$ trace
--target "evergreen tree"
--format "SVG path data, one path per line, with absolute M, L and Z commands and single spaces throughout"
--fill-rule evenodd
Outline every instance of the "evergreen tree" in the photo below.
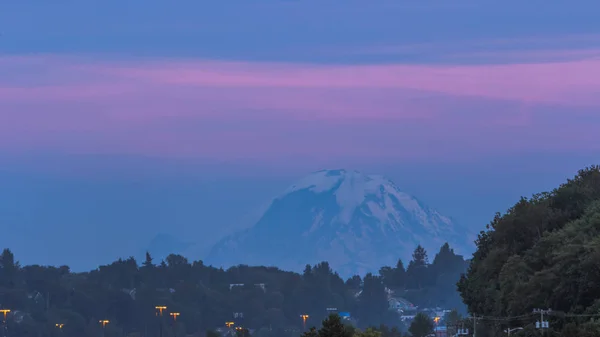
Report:
M 436 255 L 432 264 L 431 265 L 432 272 L 432 276 L 436 278 L 445 275 L 460 274 L 464 272 L 466 268 L 466 264 L 461 256 L 455 254 L 453 248 L 452 250 L 447 242 L 440 249 L 440 251 Z
M 373 326 L 378 325 L 385 321 L 389 306 L 387 298 L 387 294 L 381 278 L 368 273 L 363 280 L 363 289 L 359 297 L 359 307 L 357 315 L 359 319 L 361 326 Z
M 393 287 L 395 275 L 395 270 L 392 268 L 388 266 L 384 266 L 379 269 L 379 275 L 381 278 L 385 286 L 389 287 Z
M 426 337 L 434 332 L 434 323 L 432 319 L 423 313 L 418 313 L 414 318 L 409 328 L 410 334 L 414 337 Z
M 416 249 L 414 251 L 412 256 L 413 258 L 413 263 L 417 266 L 426 266 L 428 263 L 428 258 L 426 250 L 420 245 L 418 245 Z
M 336 314 L 330 314 L 329 317 L 322 322 L 322 326 L 318 332 L 318 337 L 352 337 L 352 333 L 350 329 L 344 325 L 342 321 L 340 316 Z
M 304 332 L 301 336 L 302 337 L 319 337 L 319 334 L 315 327 L 311 327 L 309 330 Z
M 424 248 L 420 245 L 418 245 L 413 254 L 413 258 L 410 262 L 408 267 L 406 271 L 406 277 L 407 281 L 406 284 L 407 288 L 412 289 L 420 289 L 427 285 L 430 285 L 436 283 L 432 280 L 431 280 L 428 274 L 428 262 L 427 253 Z
M 348 279 L 347 279 L 345 283 L 347 287 L 354 290 L 360 288 L 362 284 L 362 280 L 360 276 L 359 275 L 355 275 Z
M 394 281 L 393 283 L 395 288 L 401 288 L 405 287 L 406 283 L 406 271 L 402 260 L 400 259 L 399 259 L 394 270 Z
M 0 284 L 6 287 L 11 288 L 15 286 L 16 279 L 19 266 L 18 262 L 15 262 L 14 255 L 11 250 L 7 248 L 3 250 L 2 254 L 0 256 Z
M 144 267 L 149 268 L 154 266 L 153 261 L 153 259 L 148 251 L 146 251 L 145 256 L 145 260 L 142 265 Z

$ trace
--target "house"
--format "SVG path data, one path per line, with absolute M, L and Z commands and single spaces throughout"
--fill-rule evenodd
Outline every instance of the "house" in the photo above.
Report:
M 410 322 L 414 319 L 416 315 L 401 315 L 400 318 L 401 321 L 409 323 Z
M 402 298 L 398 297 L 392 297 L 388 299 L 389 309 L 390 310 L 398 312 L 402 312 L 408 310 L 415 309 L 414 305 L 408 301 Z
M 136 288 L 130 289 L 124 288 L 120 290 L 126 294 L 128 294 L 131 298 L 131 299 L 135 300 L 136 298 L 137 289 Z
M 230 290 L 235 287 L 242 287 L 245 285 L 242 283 L 239 283 L 235 284 L 230 284 L 229 287 Z
M 41 293 L 36 291 L 37 292 L 30 293 L 27 295 L 28 299 L 30 299 L 38 303 L 45 301 L 44 297 Z
M 231 290 L 236 287 L 243 287 L 246 285 L 243 283 L 237 283 L 233 284 L 229 284 L 229 289 Z M 266 292 L 266 284 L 264 283 L 257 283 L 253 285 L 259 288 Z

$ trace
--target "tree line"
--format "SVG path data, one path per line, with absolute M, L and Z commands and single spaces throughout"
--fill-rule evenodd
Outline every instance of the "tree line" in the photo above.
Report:
M 477 337 L 503 336 L 508 328 L 519 330 L 512 335 L 531 336 L 564 336 L 592 337 L 600 334 L 600 166 L 593 166 L 582 170 L 574 177 L 550 192 L 537 194 L 530 198 L 523 198 L 503 214 L 497 214 L 489 225 L 478 235 L 477 248 L 466 274 L 462 276 L 458 284 L 460 293 L 473 316 L 484 317 L 477 325 Z
M 0 309 L 10 309 L 6 325 L 12 336 L 158 336 L 160 327 L 166 335 L 184 336 L 192 334 L 203 336 L 210 330 L 225 326 L 225 322 L 234 321 L 236 326 L 251 329 L 260 336 L 297 336 L 304 325 L 299 315 L 308 314 L 308 325 L 313 325 L 329 315 L 328 307 L 351 313 L 354 325 L 361 327 L 388 325 L 403 328 L 397 314 L 389 310 L 387 288 L 395 291 L 395 296 L 403 297 L 418 306 L 460 307 L 462 303 L 454 285 L 467 263 L 445 243 L 430 264 L 426 252 L 421 246 L 417 247 L 406 269 L 401 259 L 394 267 L 383 266 L 378 274 L 356 275 L 344 281 L 325 261 L 312 266 L 308 264 L 302 274 L 271 267 L 238 265 L 227 270 L 206 265 L 201 261 L 190 262 L 184 256 L 172 254 L 156 264 L 149 252 L 141 265 L 133 258 L 121 259 L 85 273 L 72 273 L 68 266 L 21 266 L 8 248 L 0 256 Z M 163 317 L 157 315 L 156 306 L 164 306 L 168 308 Z M 179 313 L 178 317 L 168 316 L 173 312 Z
M 370 327 L 363 330 L 357 328 L 344 322 L 338 314 L 330 314 L 322 323 L 319 329 L 312 327 L 301 335 L 301 337 L 427 337 L 435 333 L 435 326 L 434 322 L 430 317 L 423 313 L 418 313 L 415 317 L 407 331 L 403 333 L 396 328 L 389 329 L 386 325 L 381 325 L 378 327 Z

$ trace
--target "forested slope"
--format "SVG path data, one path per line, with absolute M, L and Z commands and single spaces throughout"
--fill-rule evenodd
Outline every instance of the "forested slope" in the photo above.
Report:
M 592 322 L 600 318 L 600 167 L 594 166 L 580 171 L 577 176 L 550 192 L 538 194 L 529 199 L 523 198 L 503 215 L 498 214 L 478 238 L 476 251 L 467 272 L 458 283 L 459 291 L 470 311 L 475 315 L 500 318 L 515 317 L 507 320 L 498 319 L 485 324 L 497 326 L 487 330 L 490 336 L 505 334 L 499 326 L 517 325 L 526 327 L 522 334 L 534 334 L 534 323 L 540 316 L 531 312 L 535 309 L 552 309 L 553 313 L 549 314 L 550 328 L 547 335 L 568 336 L 600 336 L 600 324 Z

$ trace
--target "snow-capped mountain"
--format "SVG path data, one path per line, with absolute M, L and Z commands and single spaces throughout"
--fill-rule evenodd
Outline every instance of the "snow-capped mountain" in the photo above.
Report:
M 407 263 L 415 247 L 420 244 L 426 248 L 432 258 L 443 243 L 448 242 L 459 253 L 470 253 L 473 248 L 473 235 L 444 216 L 422 204 L 415 198 L 399 190 L 393 182 L 381 176 L 365 175 L 357 171 L 337 170 L 322 170 L 309 175 L 288 188 L 284 193 L 274 199 L 269 207 L 254 226 L 223 239 L 213 247 L 206 261 L 216 266 L 226 267 L 239 264 L 258 265 L 268 265 L 298 271 L 308 264 L 328 261 L 334 270 L 345 276 L 377 271 L 382 265 L 394 265 L 400 257 Z

